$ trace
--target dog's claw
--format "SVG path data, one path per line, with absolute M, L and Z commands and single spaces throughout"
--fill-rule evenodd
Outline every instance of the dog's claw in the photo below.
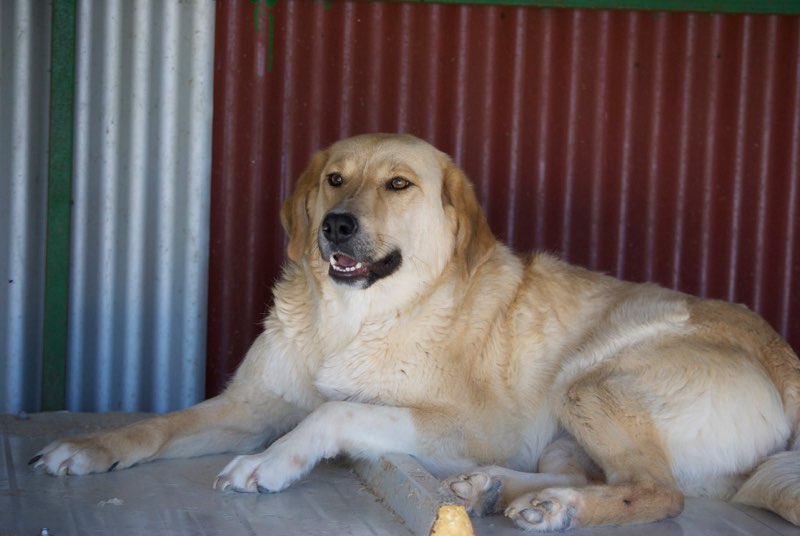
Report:
M 33 465 L 36 467 L 38 467 L 44 462 L 40 463 L 43 456 L 42 454 L 38 454 L 29 460 L 28 464 L 29 466 Z
M 120 462 L 118 460 L 111 465 L 107 471 L 108 472 L 112 472 L 118 466 Z
M 213 485 L 213 489 L 224 492 L 228 490 L 232 485 L 229 479 L 223 475 L 219 475 L 216 479 Z
M 72 476 L 71 467 L 71 460 L 67 460 L 63 462 L 58 468 L 55 474 L 57 476 Z

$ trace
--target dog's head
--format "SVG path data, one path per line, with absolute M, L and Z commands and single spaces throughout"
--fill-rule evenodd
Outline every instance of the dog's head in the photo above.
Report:
M 288 256 L 294 263 L 308 260 L 313 270 L 322 278 L 340 285 L 363 289 L 390 277 L 430 280 L 442 273 L 449 263 L 457 263 L 460 274 L 468 277 L 493 250 L 495 241 L 469 181 L 445 154 L 423 141 L 408 135 L 371 134 L 345 139 L 316 154 L 298 181 L 294 192 L 281 208 L 281 219 L 289 237 Z

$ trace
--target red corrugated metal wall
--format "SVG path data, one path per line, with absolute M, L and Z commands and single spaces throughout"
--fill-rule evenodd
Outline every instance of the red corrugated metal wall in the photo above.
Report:
M 342 137 L 369 131 L 408 131 L 428 140 L 450 154 L 472 176 L 495 233 L 521 251 L 536 248 L 560 252 L 567 260 L 635 281 L 650 280 L 691 293 L 743 302 L 762 313 L 798 350 L 800 340 L 800 17 L 542 9 L 515 7 L 413 3 L 280 1 L 273 8 L 260 7 L 258 31 L 252 1 L 243 0 L 217 3 L 217 26 L 207 395 L 217 393 L 258 332 L 285 254 L 278 214 L 280 204 L 312 152 Z M 270 16 L 275 20 L 271 46 L 268 27 Z

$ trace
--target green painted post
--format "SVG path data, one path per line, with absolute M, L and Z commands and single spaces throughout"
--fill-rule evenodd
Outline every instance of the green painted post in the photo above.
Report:
M 73 125 L 76 18 L 75 0 L 54 0 L 52 8 L 52 20 L 48 183 L 46 255 L 44 331 L 42 363 L 41 408 L 45 411 L 65 409 L 69 276 L 70 228 L 73 138 Z

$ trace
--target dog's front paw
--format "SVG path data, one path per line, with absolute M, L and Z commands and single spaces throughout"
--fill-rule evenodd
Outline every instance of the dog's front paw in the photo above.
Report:
M 265 493 L 282 491 L 295 481 L 305 475 L 310 468 L 309 460 L 301 455 L 283 455 L 281 449 L 274 446 L 259 454 L 238 456 L 227 465 L 218 476 L 214 484 L 214 488 L 221 491 L 230 490 L 240 492 L 258 492 Z
M 574 490 L 565 488 L 563 489 L 547 489 L 526 494 L 512 501 L 506 509 L 505 514 L 521 528 L 527 530 L 542 532 L 562 531 L 572 528 L 576 525 L 575 520 L 576 511 L 580 501 L 579 494 Z
M 111 471 L 118 467 L 120 463 L 106 447 L 90 438 L 77 438 L 72 440 L 55 441 L 43 449 L 32 458 L 28 464 L 37 469 L 42 468 L 48 473 L 57 476 L 70 475 L 82 475 L 94 473 Z
M 502 481 L 483 471 L 477 471 L 472 473 L 459 475 L 446 481 L 451 491 L 459 498 L 463 500 L 470 514 L 481 516 L 492 514 L 496 511 L 502 485 Z

